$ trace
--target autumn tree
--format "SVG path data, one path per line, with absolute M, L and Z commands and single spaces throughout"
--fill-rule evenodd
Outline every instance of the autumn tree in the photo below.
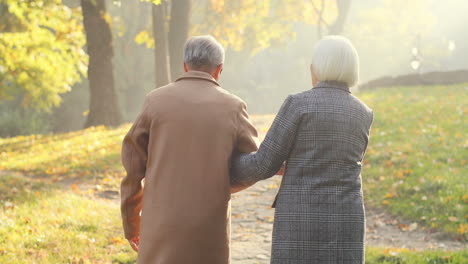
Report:
M 36 111 L 49 111 L 60 104 L 61 100 L 60 95 L 69 91 L 74 84 L 80 81 L 82 73 L 84 76 L 86 69 L 86 55 L 82 50 L 85 40 L 82 31 L 81 17 L 78 9 L 71 8 L 64 6 L 60 0 L 32 0 L 28 1 L 0 0 L 0 102 L 10 99 L 14 99 L 20 103 L 22 107 L 32 109 Z
M 118 96 L 114 86 L 113 64 L 112 63 L 113 53 L 112 36 L 105 5 L 105 0 L 81 0 L 81 4 L 83 16 L 83 21 L 87 42 L 87 49 L 89 56 L 88 75 L 90 91 L 90 107 L 88 117 L 84 127 L 99 125 L 115 126 L 122 123 L 122 118 L 119 107 L 118 100 Z
M 196 34 L 204 32 L 209 32 L 222 42 L 224 46 L 236 50 L 247 49 L 255 53 L 271 46 L 284 44 L 295 38 L 293 26 L 297 23 L 303 23 L 316 26 L 320 38 L 324 33 L 323 27 L 328 29 L 327 34 L 339 34 L 343 29 L 347 14 L 349 10 L 351 0 L 337 0 L 333 1 L 323 0 L 272 0 L 258 1 L 250 0 L 236 1 L 214 0 L 201 0 L 194 14 L 193 32 Z

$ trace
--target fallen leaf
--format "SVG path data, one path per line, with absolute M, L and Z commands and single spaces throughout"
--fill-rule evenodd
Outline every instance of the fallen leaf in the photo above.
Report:
M 411 223 L 408 228 L 408 231 L 413 231 L 417 229 L 418 225 L 417 223 Z
M 463 235 L 464 234 L 468 232 L 468 224 L 460 224 L 458 229 L 457 230 L 459 233 Z
M 468 203 L 468 195 L 463 195 L 462 198 L 462 200 L 466 203 Z
M 6 209 L 10 209 L 14 208 L 14 204 L 8 201 L 4 203 L 4 205 Z
M 408 231 L 409 231 L 409 226 L 405 224 L 399 224 L 398 226 L 400 230 L 405 232 Z
M 124 238 L 120 237 L 113 237 L 109 239 L 109 242 L 112 244 L 126 244 L 126 240 Z
M 74 184 L 71 185 L 71 187 L 72 191 L 78 194 L 80 193 L 80 191 L 78 185 L 74 183 Z

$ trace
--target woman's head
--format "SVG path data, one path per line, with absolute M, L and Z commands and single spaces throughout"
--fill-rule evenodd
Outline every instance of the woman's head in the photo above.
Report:
M 315 45 L 311 66 L 312 81 L 314 86 L 319 82 L 326 81 L 332 81 L 345 83 L 350 87 L 357 84 L 359 76 L 359 57 L 356 50 L 352 44 L 347 38 L 340 36 L 326 36 Z

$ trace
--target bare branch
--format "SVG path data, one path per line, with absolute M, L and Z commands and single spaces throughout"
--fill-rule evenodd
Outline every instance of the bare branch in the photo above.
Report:
M 319 10 L 314 1 L 315 0 L 310 0 L 311 4 L 314 9 L 314 10 L 319 17 L 318 20 L 319 18 L 320 23 L 322 23 L 328 28 L 329 28 L 329 24 L 324 20 L 323 15 L 324 5 L 324 1 L 322 1 L 322 8 L 320 9 Z

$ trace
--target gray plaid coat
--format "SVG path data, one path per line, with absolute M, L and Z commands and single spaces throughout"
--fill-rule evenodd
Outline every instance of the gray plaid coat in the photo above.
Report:
M 313 89 L 297 94 L 288 96 L 281 108 L 258 151 L 254 153 L 236 155 L 232 162 L 231 178 L 232 184 L 255 182 L 273 176 L 286 160 L 286 170 L 274 206 L 276 207 L 273 234 L 271 264 L 311 264 L 364 263 L 365 217 L 361 184 L 361 163 L 368 144 L 370 129 L 373 119 L 373 111 L 352 94 L 346 86 L 335 82 L 321 82 Z

